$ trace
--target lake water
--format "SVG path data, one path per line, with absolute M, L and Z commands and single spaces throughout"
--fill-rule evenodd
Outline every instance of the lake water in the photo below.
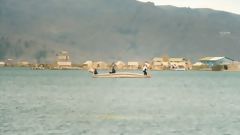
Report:
M 149 79 L 108 79 L 92 78 L 88 72 L 84 71 L 52 71 L 44 70 L 35 71 L 27 69 L 5 68 L 0 68 L 0 134 L 3 135 L 85 135 L 240 135 L 240 72 L 162 72 L 150 71 L 153 77 Z

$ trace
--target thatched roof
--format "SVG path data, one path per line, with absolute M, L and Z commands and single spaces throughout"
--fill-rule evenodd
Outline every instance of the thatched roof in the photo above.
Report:
M 170 58 L 169 61 L 172 62 L 177 62 L 186 61 L 188 59 L 184 58 Z

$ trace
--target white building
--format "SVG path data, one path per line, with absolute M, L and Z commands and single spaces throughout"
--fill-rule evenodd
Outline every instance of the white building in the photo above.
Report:
M 5 66 L 5 62 L 1 61 L 0 62 L 0 67 L 1 67 Z
M 57 66 L 60 67 L 71 67 L 72 66 L 72 62 L 70 60 L 70 56 L 69 58 L 68 52 L 64 51 L 61 51 L 57 56 Z

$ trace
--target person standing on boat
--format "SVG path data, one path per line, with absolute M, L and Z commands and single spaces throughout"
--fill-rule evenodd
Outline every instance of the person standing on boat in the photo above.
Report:
M 115 63 L 112 63 L 112 71 L 108 73 L 111 73 L 109 74 L 116 73 L 115 67 L 116 67 Z
M 88 71 L 91 73 L 95 74 L 94 75 L 98 74 L 98 72 L 96 68 L 90 68 Z
M 148 65 L 146 62 L 143 67 L 143 71 L 144 75 L 148 76 L 147 75 L 147 71 Z
M 94 68 L 94 72 L 93 73 L 94 75 L 98 74 L 98 72 L 96 68 Z

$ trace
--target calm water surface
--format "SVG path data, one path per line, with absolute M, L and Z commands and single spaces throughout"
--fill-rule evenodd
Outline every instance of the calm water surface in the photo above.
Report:
M 148 79 L 93 79 L 89 73 L 85 71 L 35 71 L 27 69 L 5 68 L 0 68 L 0 134 L 4 135 L 86 135 L 185 135 L 240 135 L 240 72 L 150 72 L 154 78 Z

